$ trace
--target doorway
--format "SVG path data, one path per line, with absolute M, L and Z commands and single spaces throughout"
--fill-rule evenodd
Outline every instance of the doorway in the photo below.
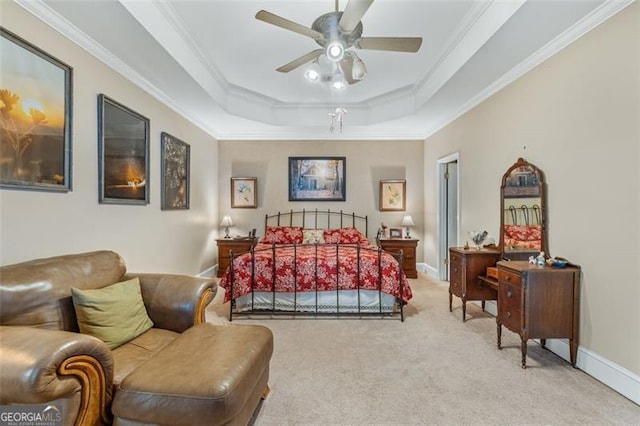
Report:
M 454 153 L 438 160 L 439 198 L 439 234 L 438 277 L 440 281 L 449 281 L 449 247 L 455 246 L 459 246 L 459 225 L 460 221 L 459 214 L 459 159 L 458 153 Z

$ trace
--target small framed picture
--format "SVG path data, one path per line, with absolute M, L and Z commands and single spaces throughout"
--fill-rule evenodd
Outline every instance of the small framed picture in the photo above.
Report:
M 380 211 L 406 211 L 406 180 L 380 180 L 379 199 Z
M 393 227 L 389 229 L 389 238 L 403 238 L 403 228 L 399 228 Z
M 257 178 L 253 177 L 231 177 L 231 208 L 257 208 Z

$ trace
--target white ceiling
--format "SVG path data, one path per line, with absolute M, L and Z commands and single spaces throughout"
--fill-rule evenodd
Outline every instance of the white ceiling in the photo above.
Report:
M 317 17 L 336 8 L 333 0 L 250 1 L 246 0 L 176 0 L 164 1 L 116 0 L 15 0 L 15 1 L 212 135 L 222 139 L 423 139 L 546 59 L 629 4 L 633 0 L 531 0 L 489 1 L 453 0 L 375 0 L 362 19 L 364 37 L 386 36 L 423 37 L 422 48 L 416 53 L 356 50 L 369 69 L 365 79 L 341 92 L 332 91 L 329 87 L 310 83 L 303 78 L 304 66 L 285 74 L 274 70 L 318 47 L 312 39 L 254 19 L 256 12 L 263 9 L 308 27 Z M 329 131 L 329 114 L 338 106 L 346 109 L 343 133 Z M 339 6 L 342 11 L 348 0 L 340 0 Z

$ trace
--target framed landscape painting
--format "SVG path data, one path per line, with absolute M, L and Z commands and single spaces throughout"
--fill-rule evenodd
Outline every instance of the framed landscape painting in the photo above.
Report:
M 406 180 L 381 180 L 380 183 L 379 197 L 380 211 L 406 211 Z
M 143 205 L 149 203 L 149 119 L 100 93 L 98 97 L 98 136 L 99 202 L 106 204 L 138 204 Z
M 161 210 L 168 210 L 189 209 L 190 185 L 190 145 L 163 131 L 161 134 Z
M 346 157 L 289 157 L 289 201 L 346 201 Z
M 72 68 L 14 34 L 0 27 L 0 50 L 2 54 L 0 61 L 0 186 L 4 188 L 67 192 L 72 189 L 71 168 Z

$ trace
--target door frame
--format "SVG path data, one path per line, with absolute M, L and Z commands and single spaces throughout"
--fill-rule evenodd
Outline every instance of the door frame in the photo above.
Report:
M 457 162 L 457 184 L 455 190 L 457 199 L 456 225 L 457 230 L 456 235 L 456 241 L 460 242 L 460 216 L 461 198 L 460 183 L 461 165 L 459 152 L 454 152 L 437 160 L 438 166 L 438 179 L 439 197 L 438 220 L 438 279 L 443 281 L 446 277 L 446 272 L 444 268 L 445 264 L 445 260 L 448 256 L 447 237 L 446 239 L 448 218 L 446 213 L 447 209 L 447 181 L 443 178 L 447 163 Z

